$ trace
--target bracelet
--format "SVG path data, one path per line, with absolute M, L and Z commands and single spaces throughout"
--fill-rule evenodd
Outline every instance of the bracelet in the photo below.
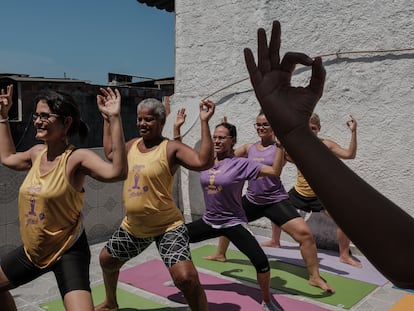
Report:
M 8 117 L 4 119 L 0 119 L 0 123 L 8 123 L 9 121 L 9 117 Z
M 177 135 L 179 136 L 175 136 L 174 139 L 175 140 L 177 140 L 181 139 L 181 135 Z

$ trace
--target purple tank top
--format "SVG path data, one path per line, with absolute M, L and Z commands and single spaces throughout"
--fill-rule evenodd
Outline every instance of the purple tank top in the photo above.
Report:
M 226 227 L 238 224 L 247 223 L 247 219 L 242 206 L 242 192 L 245 181 L 256 178 L 260 171 L 262 164 L 245 158 L 230 157 L 232 158 L 226 158 L 221 161 L 208 170 L 202 171 L 200 175 L 200 180 L 204 196 L 206 209 L 203 215 L 203 220 L 210 225 L 220 227 Z
M 263 205 L 275 203 L 282 201 L 288 198 L 288 195 L 279 177 L 259 177 L 261 178 L 249 180 L 247 189 L 246 194 L 247 199 L 251 202 L 258 205 Z M 277 148 L 277 145 L 269 145 L 265 150 L 261 150 L 257 149 L 258 141 L 247 150 L 248 155 L 248 159 L 267 165 L 272 166 Z

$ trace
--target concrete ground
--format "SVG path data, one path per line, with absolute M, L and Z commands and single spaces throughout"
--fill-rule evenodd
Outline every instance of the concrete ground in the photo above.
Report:
M 38 304 L 56 299 L 59 295 L 53 273 L 49 273 L 32 282 L 12 291 L 14 297 L 19 311 L 44 311 Z M 386 311 L 407 293 L 404 291 L 392 288 L 392 284 L 388 283 L 385 286 L 379 287 L 360 302 L 349 310 L 353 311 L 355 310 L 364 311 Z M 91 286 L 102 283 L 102 275 L 98 260 L 99 253 L 104 243 L 99 243 L 91 245 L 92 258 L 91 263 Z M 123 283 L 119 282 L 119 287 L 132 292 L 170 306 L 181 306 L 180 310 L 182 310 L 182 306 L 165 298 L 154 295 Z M 158 252 L 153 244 L 151 247 L 138 257 L 128 262 L 125 267 L 126 268 L 145 262 L 152 259 L 159 259 Z M 319 303 L 309 299 L 303 298 L 302 300 L 318 305 L 330 310 L 344 310 L 328 305 Z M 217 238 L 193 245 L 195 247 L 205 244 L 217 244 Z M 296 295 L 295 299 L 299 299 Z

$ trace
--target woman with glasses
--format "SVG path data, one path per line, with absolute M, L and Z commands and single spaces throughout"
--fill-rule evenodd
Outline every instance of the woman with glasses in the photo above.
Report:
M 162 136 L 162 132 L 166 119 L 166 109 L 160 101 L 154 98 L 148 98 L 140 102 L 137 107 L 137 125 L 140 137 L 130 140 L 126 145 L 129 171 L 123 190 L 123 198 L 126 214 L 119 228 L 115 231 L 101 251 L 100 256 L 100 262 L 103 272 L 106 296 L 103 302 L 96 307 L 96 311 L 118 310 L 116 292 L 119 270 L 126 262 L 142 253 L 154 242 L 164 263 L 168 269 L 175 285 L 182 291 L 189 305 L 191 310 L 206 311 L 208 307 L 205 293 L 200 283 L 197 271 L 191 259 L 188 231 L 184 223 L 183 215 L 174 202 L 172 193 L 174 174 L 180 166 L 193 170 L 199 171 L 207 169 L 213 165 L 213 146 L 209 126 L 209 120 L 214 115 L 215 105 L 212 101 L 202 101 L 199 105 L 199 116 L 201 124 L 201 143 L 199 152 L 177 140 L 170 140 Z M 104 149 L 107 158 L 112 160 L 113 146 L 108 143 L 104 143 Z M 104 120 L 104 139 L 110 136 L 112 129 L 108 123 Z
M 99 111 L 103 117 L 110 125 L 112 130 L 110 140 L 115 150 L 112 164 L 108 163 L 91 150 L 85 149 L 78 149 L 69 143 L 69 137 L 76 134 L 84 138 L 87 133 L 87 127 L 80 119 L 79 106 L 69 94 L 52 91 L 46 91 L 38 95 L 34 101 L 33 123 L 36 131 L 36 139 L 45 143 L 35 145 L 25 152 L 16 152 L 11 135 L 8 120 L 8 113 L 12 104 L 13 84 L 0 93 L 0 157 L 3 165 L 12 169 L 29 171 L 20 188 L 18 201 L 20 228 L 23 245 L 2 258 L 0 272 L 0 299 L 3 310 L 16 310 L 16 306 L 9 290 L 29 282 L 50 271 L 54 272 L 66 310 L 93 310 L 93 306 L 89 278 L 90 252 L 82 221 L 85 177 L 89 176 L 100 181 L 111 182 L 125 179 L 127 171 L 124 138 L 120 113 L 122 99 L 118 90 L 101 89 L 102 95 L 97 95 L 97 103 Z
M 274 177 L 279 177 L 284 163 L 283 151 L 280 147 L 273 155 L 272 165 L 267 165 L 245 158 L 235 156 L 233 148 L 237 140 L 236 126 L 223 122 L 215 127 L 213 136 L 214 150 L 216 154 L 214 167 L 201 172 L 200 179 L 205 201 L 205 210 L 201 219 L 187 224 L 191 242 L 197 242 L 221 236 L 225 236 L 243 253 L 250 259 L 257 272 L 257 280 L 262 293 L 262 310 L 282 310 L 270 295 L 270 267 L 267 257 L 253 235 L 246 227 L 248 220 L 243 209 L 242 200 L 242 192 L 245 181 L 249 180 L 258 179 L 269 176 Z
M 299 243 L 302 256 L 309 272 L 309 283 L 310 285 L 319 287 L 325 291 L 334 292 L 334 289 L 321 278 L 319 271 L 316 245 L 309 227 L 290 202 L 289 197 L 281 181 L 280 175 L 247 180 L 248 186 L 245 194 L 242 199 L 242 205 L 249 223 L 262 217 L 266 217 L 276 224 L 284 231 L 290 235 L 293 239 Z M 273 165 L 276 153 L 284 153 L 283 149 L 280 144 L 276 141 L 274 133 L 265 115 L 261 111 L 257 117 L 254 127 L 260 140 L 254 143 L 245 144 L 234 151 L 234 156 L 245 158 L 267 165 Z M 205 259 L 225 262 L 229 241 L 226 237 L 220 237 L 216 253 L 205 257 Z M 280 229 L 276 232 L 271 232 L 280 237 Z

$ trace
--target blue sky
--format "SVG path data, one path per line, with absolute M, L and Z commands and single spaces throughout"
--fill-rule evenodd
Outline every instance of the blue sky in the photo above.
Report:
M 2 28 L 0 40 L 0 73 L 15 73 L 52 78 L 60 78 L 64 77 L 90 81 L 96 84 L 107 84 L 107 72 L 121 73 L 154 78 L 174 76 L 174 14 L 142 4 L 135 0 L 8 0 L 1 3 L 1 22 Z

